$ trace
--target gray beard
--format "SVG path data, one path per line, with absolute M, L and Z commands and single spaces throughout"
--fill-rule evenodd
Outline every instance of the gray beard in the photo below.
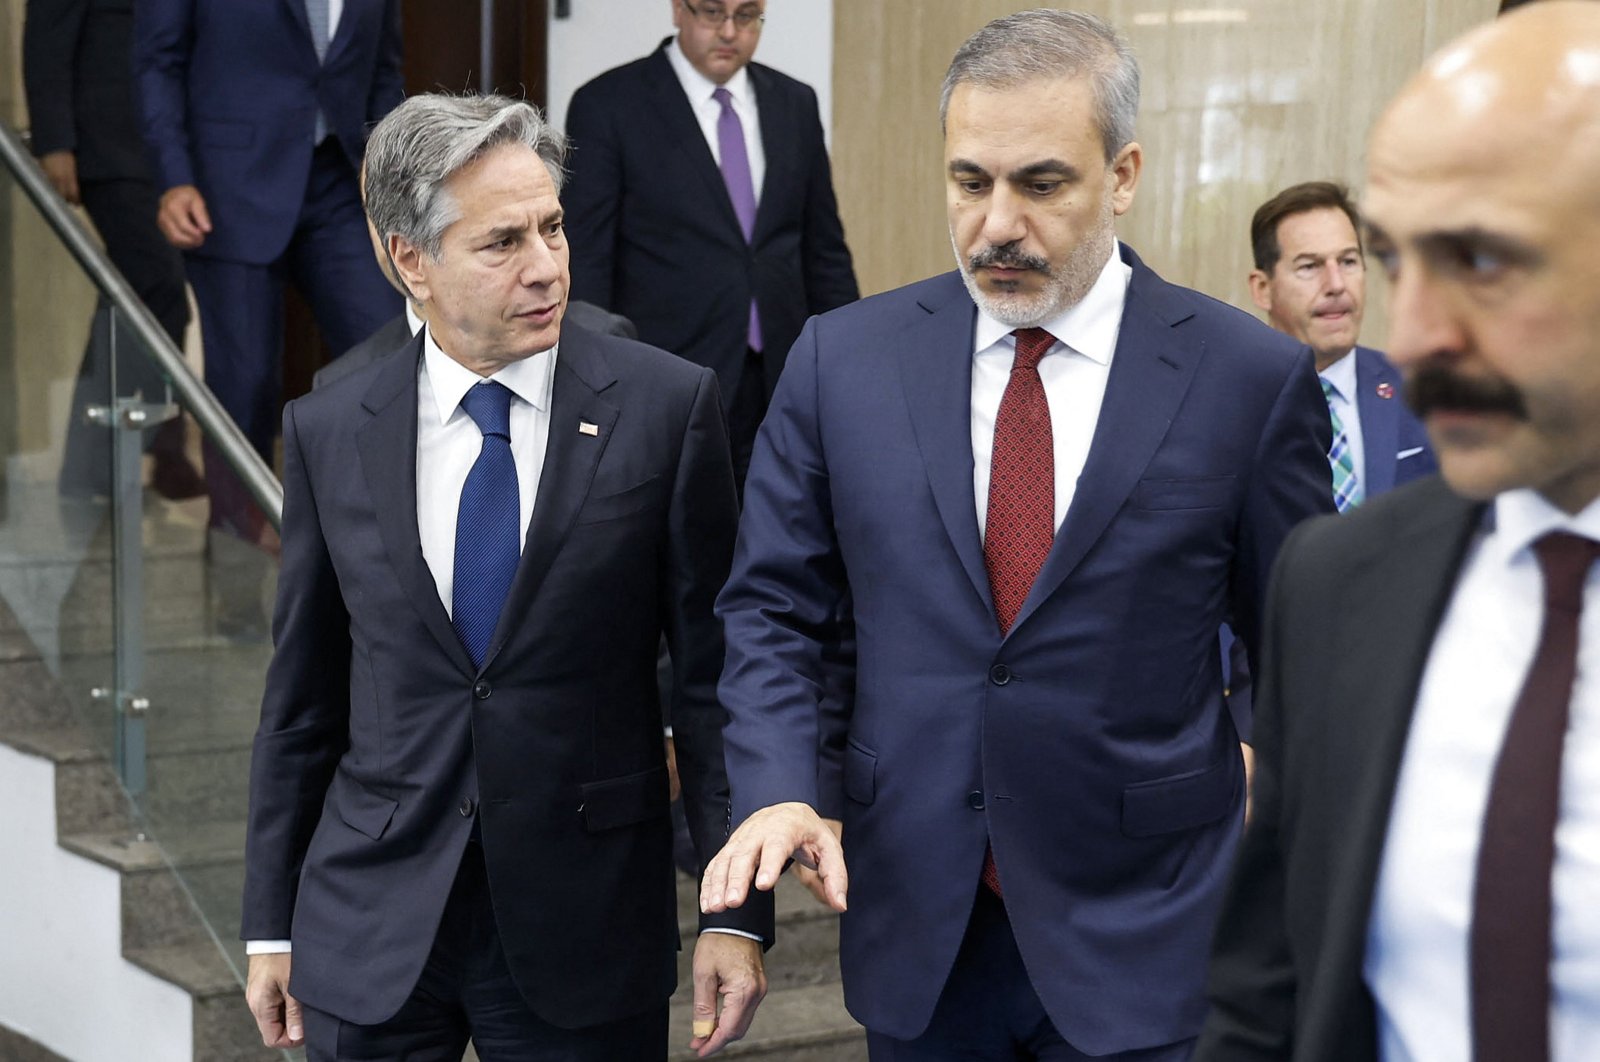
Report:
M 951 232 L 951 240 L 961 277 L 970 297 L 991 318 L 1013 329 L 1037 326 L 1080 302 L 1092 287 L 1105 266 L 1108 253 L 1114 252 L 1115 236 L 1112 211 L 1108 201 L 1099 227 L 1075 246 L 1061 265 L 1045 274 L 1044 288 L 1033 294 L 1009 293 L 997 294 L 984 291 L 979 286 L 969 259 L 962 255 Z

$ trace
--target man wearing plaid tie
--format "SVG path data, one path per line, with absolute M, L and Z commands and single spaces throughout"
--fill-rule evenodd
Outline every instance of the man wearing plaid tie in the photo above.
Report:
M 1223 873 L 1241 826 L 1245 790 L 1239 739 L 1223 703 L 1217 630 L 1227 618 L 1254 652 L 1265 580 L 1283 536 L 1307 514 L 1332 511 L 1326 459 L 1331 428 L 1308 353 L 1247 315 L 1160 279 L 1115 237 L 1114 219 L 1132 205 L 1144 157 L 1134 137 L 1139 69 L 1121 36 L 1098 17 L 1047 9 L 1000 18 L 970 38 L 953 59 L 943 90 L 947 218 L 959 270 L 822 315 L 798 339 L 756 442 L 732 576 L 718 603 L 728 644 L 721 688 L 736 831 L 703 877 L 702 906 L 719 913 L 766 894 L 792 852 L 818 866 L 826 894 L 840 911 L 844 992 L 877 1060 L 1027 1059 L 1177 1062 L 1187 1057 L 1203 1016 L 1202 977 Z M 851 699 L 842 717 L 819 710 L 841 602 L 848 600 L 857 637 Z M 844 747 L 837 793 L 818 782 L 818 743 Z M 817 814 L 834 800 L 845 808 L 841 841 Z
M 1365 304 L 1366 264 L 1358 214 L 1343 185 L 1316 180 L 1288 187 L 1258 207 L 1250 225 L 1254 268 L 1249 277 L 1251 296 L 1272 326 L 1306 344 L 1312 350 L 1328 407 L 1334 442 L 1328 454 L 1336 506 L 1341 513 L 1391 489 L 1436 471 L 1437 466 L 1421 422 L 1404 406 L 1401 377 L 1379 351 L 1357 345 Z

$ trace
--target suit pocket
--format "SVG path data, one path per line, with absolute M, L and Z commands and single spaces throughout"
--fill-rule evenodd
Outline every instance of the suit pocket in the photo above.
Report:
M 245 148 L 250 146 L 255 138 L 255 127 L 249 123 L 207 120 L 196 120 L 194 124 L 194 137 L 197 144 L 215 147 L 230 148 Z
M 1206 509 L 1223 507 L 1227 503 L 1234 489 L 1235 477 L 1230 475 L 1220 476 L 1170 479 L 1148 479 L 1139 481 L 1132 495 L 1131 502 L 1133 508 L 1150 511 Z
M 1195 828 L 1221 819 L 1233 804 L 1234 780 L 1225 760 L 1203 769 L 1127 786 L 1124 791 L 1122 815 L 1122 832 L 1128 837 L 1151 837 Z
M 662 765 L 635 774 L 588 783 L 581 786 L 582 802 L 580 813 L 587 832 L 598 832 L 630 825 L 666 815 L 669 807 L 669 784 L 666 766 Z
M 334 800 L 339 817 L 347 825 L 375 841 L 382 838 L 399 804 L 395 800 L 375 792 L 344 774 L 336 774 Z
M 659 507 L 662 502 L 661 477 L 658 473 L 641 482 L 617 491 L 601 494 L 591 494 L 585 501 L 579 513 L 577 523 L 582 524 L 595 523 L 617 519 Z
M 853 739 L 847 739 L 843 768 L 843 787 L 846 797 L 860 804 L 869 805 L 875 801 L 876 754 Z

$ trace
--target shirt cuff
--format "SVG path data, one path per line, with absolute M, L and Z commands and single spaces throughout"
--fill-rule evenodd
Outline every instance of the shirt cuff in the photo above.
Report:
M 728 927 L 707 927 L 701 931 L 701 935 L 709 933 L 717 933 L 741 937 L 764 943 L 764 938 L 760 935 Z
M 287 939 L 272 939 L 270 940 L 252 940 L 246 941 L 246 955 L 291 953 L 291 942 Z

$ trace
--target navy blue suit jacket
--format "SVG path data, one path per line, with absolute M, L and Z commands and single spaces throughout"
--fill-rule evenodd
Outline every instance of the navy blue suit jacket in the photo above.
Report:
M 1360 419 L 1364 452 L 1364 491 L 1369 498 L 1437 471 L 1437 463 L 1424 427 L 1403 401 L 1403 386 L 1400 374 L 1379 351 L 1358 345 L 1353 352 L 1356 362 L 1356 403 Z
M 1040 998 L 1063 1037 L 1093 1055 L 1170 1043 L 1196 1034 L 1203 1014 L 1202 978 L 1222 877 L 1239 831 L 1244 794 L 1239 749 L 1223 703 L 1216 631 L 1228 617 L 1253 649 L 1268 570 L 1286 533 L 1307 514 L 1330 511 L 1327 414 L 1308 351 L 1236 310 L 1161 280 L 1124 247 L 1133 273 L 1102 409 L 1076 494 L 1036 583 L 1008 635 L 998 631 L 976 519 L 969 423 L 974 305 L 956 274 L 942 275 L 813 319 L 796 344 L 756 443 L 732 575 L 718 603 L 729 646 L 720 692 L 730 716 L 725 738 L 736 822 L 758 807 L 789 800 L 817 804 L 819 729 L 843 725 L 844 846 L 851 886 L 840 946 L 847 1004 L 864 1025 L 901 1039 L 924 1031 L 967 926 L 986 846 L 992 844 L 1016 938 Z M 857 648 L 854 705 L 842 718 L 818 719 L 823 650 L 845 589 L 852 595 Z
M 319 107 L 354 169 L 359 169 L 368 129 L 403 99 L 399 0 L 347 0 L 323 62 L 318 64 L 302 0 L 139 0 L 135 7 L 134 72 L 158 189 L 195 184 L 205 198 L 214 228 L 195 255 L 260 265 L 275 260 L 288 244 L 305 199 Z
M 757 101 L 766 166 L 752 241 L 746 244 L 720 171 L 664 48 L 601 75 L 575 92 L 567 114 L 567 130 L 573 144 L 569 178 L 562 193 L 571 253 L 572 295 L 630 318 L 644 341 L 716 370 L 724 398 L 733 401 L 746 358 L 749 304 L 754 297 L 760 312 L 766 385 L 769 391 L 807 317 L 854 301 L 859 293 L 837 210 L 815 93 L 805 84 L 758 63 L 746 67 Z
M 417 365 L 423 339 L 287 406 L 284 417 L 285 503 L 275 643 L 252 757 L 242 932 L 245 939 L 292 939 L 294 996 L 348 1021 L 369 1025 L 394 1016 L 418 980 L 477 815 L 505 961 L 530 1008 L 553 1025 L 574 1028 L 617 1019 L 666 1002 L 676 982 L 677 915 L 666 767 L 656 675 L 657 648 L 664 631 L 674 660 L 674 732 L 688 824 L 700 859 L 709 860 L 726 836 L 729 811 L 716 692 L 723 647 L 711 607 L 732 555 L 737 499 L 713 374 L 636 342 L 564 328 L 555 373 L 547 454 L 518 570 L 485 661 L 476 669 L 452 627 L 418 543 L 418 505 L 455 505 L 455 499 L 417 497 Z M 706 920 L 772 937 L 770 897 L 765 907 Z

